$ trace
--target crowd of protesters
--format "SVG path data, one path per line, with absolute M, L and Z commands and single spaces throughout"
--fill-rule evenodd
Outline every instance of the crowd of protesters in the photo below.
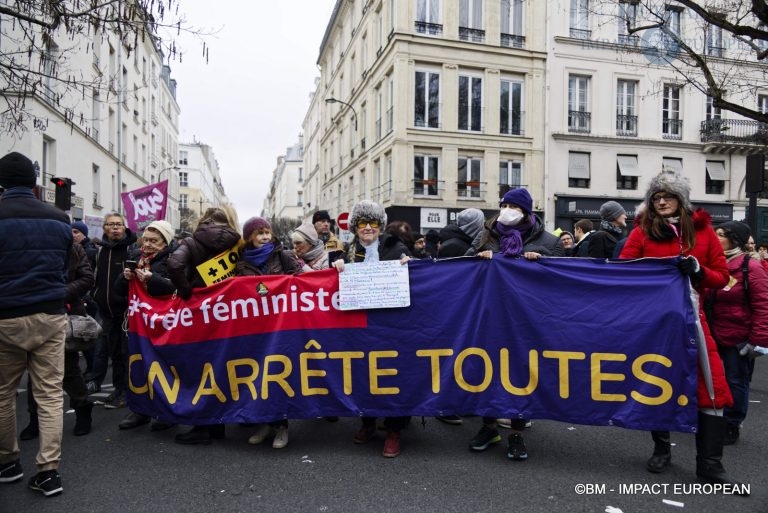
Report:
M 19 441 L 40 438 L 36 472 L 28 486 L 50 497 L 63 491 L 58 466 L 61 455 L 63 391 L 67 392 L 77 417 L 74 434 L 81 437 L 91 432 L 92 395 L 102 388 L 111 359 L 113 391 L 102 404 L 107 409 L 127 408 L 127 339 L 124 323 L 131 280 L 152 296 L 176 295 L 188 300 L 195 289 L 207 286 L 196 267 L 227 250 L 240 253 L 234 276 L 293 275 L 332 268 L 344 273 L 345 265 L 393 260 L 405 265 L 413 258 L 521 258 L 580 257 L 605 258 L 680 257 L 678 267 L 702 297 L 700 316 L 715 393 L 714 402 L 707 396 L 700 369 L 696 469 L 697 477 L 712 483 L 735 483 L 722 466 L 723 446 L 737 442 L 747 411 L 750 379 L 759 347 L 768 347 L 768 246 L 756 246 L 749 226 L 736 220 L 713 227 L 708 213 L 691 207 L 688 181 L 674 173 L 662 173 L 651 180 L 642 205 L 637 209 L 632 230 L 627 228 L 628 213 L 614 200 L 601 205 L 598 229 L 589 219 L 579 220 L 568 230 L 549 233 L 534 210 L 532 197 L 525 188 L 511 189 L 501 198 L 498 212 L 488 218 L 474 207 L 458 212 L 456 223 L 420 235 L 405 221 L 388 219 L 384 207 L 367 199 L 353 205 L 348 223 L 354 238 L 345 246 L 333 232 L 329 212 L 320 210 L 290 233 L 291 248 L 283 246 L 266 218 L 250 218 L 240 227 L 235 211 L 224 207 L 206 210 L 194 232 L 178 241 L 168 221 L 153 221 L 137 238 L 119 212 L 105 215 L 101 240 L 88 239 L 88 226 L 37 200 L 31 192 L 37 180 L 30 160 L 15 152 L 0 159 L 0 185 L 5 189 L 0 206 L 0 228 L 15 237 L 0 236 L 0 484 L 22 480 Z M 502 441 L 499 426 L 510 427 L 506 455 L 512 461 L 526 461 L 529 453 L 522 436 L 529 419 L 498 419 L 488 416 L 468 445 L 478 452 Z M 97 318 L 104 332 L 93 351 L 81 353 L 64 350 L 66 314 L 80 314 L 87 310 Z M 288 420 L 277 419 L 254 427 L 248 442 L 256 445 L 270 438 L 276 450 L 288 445 Z M 650 472 L 664 472 L 672 462 L 670 432 L 653 431 L 654 450 L 646 465 Z M 409 415 L 382 419 L 386 433 L 382 455 L 391 458 L 400 455 L 400 436 L 410 423 Z M 208 444 L 225 436 L 224 424 L 196 426 L 174 437 L 179 444 Z M 29 374 L 29 424 L 17 437 L 15 392 L 25 369 Z M 172 424 L 129 410 L 117 426 L 125 431 L 147 425 L 154 431 L 174 428 Z M 379 427 L 376 418 L 364 417 L 352 440 L 360 445 L 373 439 Z M 460 424 L 461 416 L 442 417 L 443 421 Z

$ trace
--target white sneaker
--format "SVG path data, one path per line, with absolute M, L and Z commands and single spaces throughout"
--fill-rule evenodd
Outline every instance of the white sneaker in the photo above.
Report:
M 255 433 L 248 439 L 248 443 L 251 444 L 256 445 L 261 443 L 268 437 L 272 434 L 272 428 L 267 424 L 260 424 Z
M 275 435 L 272 446 L 275 449 L 281 449 L 286 447 L 288 443 L 288 426 L 279 426 L 275 431 Z
M 509 429 L 511 428 L 511 419 L 509 418 L 498 418 L 500 419 L 496 419 L 496 420 L 498 427 Z

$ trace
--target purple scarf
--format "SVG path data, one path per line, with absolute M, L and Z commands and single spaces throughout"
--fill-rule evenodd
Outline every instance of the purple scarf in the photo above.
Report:
M 244 252 L 244 259 L 250 264 L 262 270 L 265 264 L 275 247 L 273 243 L 267 243 L 258 248 L 247 248 Z
M 523 241 L 522 234 L 527 232 L 533 225 L 530 215 L 528 217 L 515 226 L 506 226 L 496 221 L 495 227 L 501 236 L 500 239 L 500 251 L 506 256 L 520 256 L 523 251 Z

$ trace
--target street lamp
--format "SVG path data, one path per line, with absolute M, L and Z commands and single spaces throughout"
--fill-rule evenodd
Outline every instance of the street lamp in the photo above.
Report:
M 161 181 L 162 181 L 162 176 L 165 171 L 173 170 L 176 171 L 180 169 L 178 166 L 171 166 L 173 167 L 168 167 L 163 169 L 159 171 L 158 176 L 158 182 Z
M 352 105 L 346 102 L 337 99 L 333 97 L 325 99 L 325 103 L 328 104 L 338 103 L 349 107 L 353 114 L 354 126 L 355 131 L 357 131 L 357 115 L 355 110 Z

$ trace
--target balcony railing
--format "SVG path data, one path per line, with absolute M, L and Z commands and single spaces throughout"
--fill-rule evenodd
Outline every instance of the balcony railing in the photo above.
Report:
M 525 44 L 525 37 L 523 36 L 510 34 L 500 33 L 500 42 L 501 46 L 507 47 L 518 48 L 524 48 Z
M 568 132 L 585 133 L 590 133 L 591 129 L 591 112 L 569 110 L 568 119 Z
M 485 42 L 485 32 L 484 30 L 465 27 L 459 27 L 459 39 L 464 41 L 479 42 Z
M 591 30 L 575 28 L 571 27 L 569 30 L 569 37 L 585 40 L 591 39 Z
M 457 197 L 467 199 L 480 199 L 483 191 L 483 187 L 485 184 L 485 182 L 473 181 L 467 181 L 463 182 L 459 181 L 457 184 Z
M 437 36 L 442 34 L 443 29 L 443 25 L 441 24 L 430 23 L 422 21 L 415 21 L 415 30 L 417 33 Z
M 662 130 L 664 139 L 677 140 L 682 139 L 683 120 L 679 119 L 674 119 L 664 118 L 663 123 Z
M 701 142 L 710 142 L 727 143 L 743 145 L 768 145 L 768 124 L 754 120 L 742 119 L 712 119 L 702 121 L 700 130 L 701 138 Z
M 443 187 L 442 185 L 443 181 L 432 178 L 433 179 L 413 179 L 413 194 L 420 196 L 438 196 Z
M 616 135 L 621 136 L 627 136 L 634 137 L 638 136 L 637 127 L 638 116 L 634 115 L 617 114 L 616 123 Z

